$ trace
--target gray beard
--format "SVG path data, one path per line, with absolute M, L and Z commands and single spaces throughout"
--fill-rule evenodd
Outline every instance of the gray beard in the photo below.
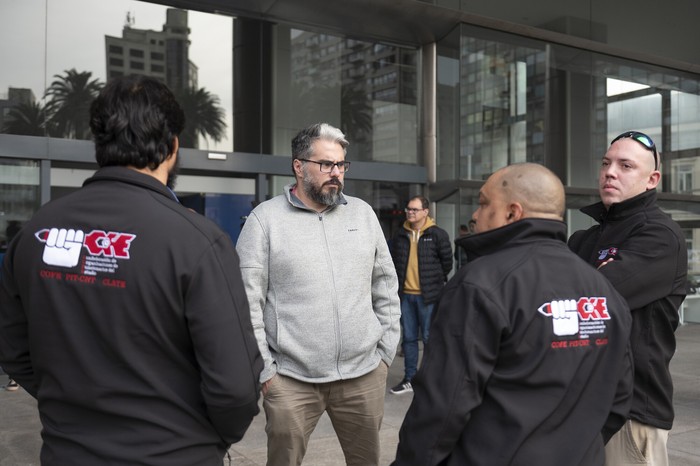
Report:
M 310 177 L 307 176 L 306 170 L 303 170 L 302 187 L 306 195 L 315 202 L 322 205 L 331 206 L 337 204 L 344 185 L 339 180 L 335 179 L 337 182 L 337 189 L 326 192 L 323 191 L 323 185 L 319 186 L 315 185 Z

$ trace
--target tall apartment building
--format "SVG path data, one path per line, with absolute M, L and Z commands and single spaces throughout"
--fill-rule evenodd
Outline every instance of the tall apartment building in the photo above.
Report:
M 33 104 L 36 100 L 34 93 L 31 89 L 10 87 L 8 90 L 6 97 L 0 97 L 0 128 L 4 127 L 6 120 L 11 108 L 19 104 Z
M 143 74 L 155 77 L 165 82 L 171 89 L 176 90 L 188 87 L 197 87 L 198 78 L 197 73 L 197 66 L 189 60 L 189 39 L 188 16 L 187 11 L 176 9 L 168 9 L 166 22 L 163 26 L 162 31 L 146 30 L 133 28 L 134 19 L 129 13 L 121 37 L 105 36 L 107 72 L 108 77 L 132 74 Z

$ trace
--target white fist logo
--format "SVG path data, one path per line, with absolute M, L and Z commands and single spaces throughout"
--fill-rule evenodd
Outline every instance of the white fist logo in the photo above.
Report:
M 43 260 L 46 264 L 64 267 L 74 267 L 79 263 L 80 254 L 84 239 L 84 234 L 82 230 L 65 229 L 51 228 L 46 239 L 43 255 Z
M 559 336 L 574 335 L 579 332 L 579 321 L 576 300 L 570 299 L 566 300 L 553 301 L 550 303 L 551 309 L 551 314 L 553 321 L 553 328 L 554 334 Z

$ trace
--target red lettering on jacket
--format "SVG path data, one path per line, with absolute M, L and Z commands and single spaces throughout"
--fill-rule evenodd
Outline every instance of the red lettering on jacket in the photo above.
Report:
M 92 255 L 102 255 L 106 257 L 124 258 L 129 258 L 129 248 L 131 243 L 137 236 L 132 234 L 111 232 L 107 233 L 101 230 L 94 230 L 85 236 L 84 245 Z

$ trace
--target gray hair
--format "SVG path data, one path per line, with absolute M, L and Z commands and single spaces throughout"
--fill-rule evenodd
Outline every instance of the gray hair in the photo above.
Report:
M 294 138 L 291 145 L 292 153 L 292 160 L 302 158 L 310 158 L 312 151 L 312 144 L 318 140 L 328 140 L 339 144 L 343 149 L 345 154 L 349 144 L 341 130 L 326 123 L 317 123 L 301 130 Z

